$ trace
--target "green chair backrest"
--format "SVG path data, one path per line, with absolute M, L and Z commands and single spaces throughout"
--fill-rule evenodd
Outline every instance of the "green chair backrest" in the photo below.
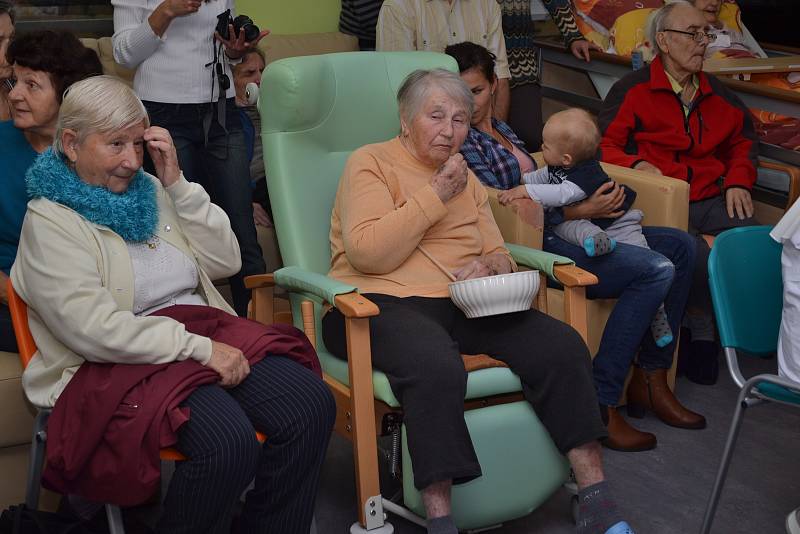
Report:
M 764 356 L 776 351 L 782 308 L 781 246 L 768 235 L 772 226 L 757 226 L 732 229 L 722 233 L 715 239 L 708 263 L 710 288 L 722 346 L 734 348 L 752 355 Z
M 396 93 L 406 76 L 417 69 L 445 68 L 457 73 L 457 63 L 448 55 L 426 52 L 352 52 L 282 59 L 270 64 L 263 75 L 259 105 L 262 121 L 262 137 L 268 187 L 281 254 L 285 265 L 294 265 L 319 273 L 327 273 L 330 267 L 330 217 L 341 172 L 350 153 L 363 145 L 385 141 L 397 135 L 400 129 Z

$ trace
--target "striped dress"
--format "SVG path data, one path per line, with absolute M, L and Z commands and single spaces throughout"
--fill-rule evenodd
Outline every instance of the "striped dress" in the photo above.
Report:
M 502 24 L 511 76 L 510 87 L 515 87 L 531 83 L 539 83 L 541 79 L 541 52 L 533 43 L 534 35 L 534 24 L 531 18 L 530 5 L 530 0 L 497 0 L 502 9 Z M 570 5 L 570 0 L 542 0 L 564 38 L 567 46 L 576 40 L 584 38 L 578 30 Z

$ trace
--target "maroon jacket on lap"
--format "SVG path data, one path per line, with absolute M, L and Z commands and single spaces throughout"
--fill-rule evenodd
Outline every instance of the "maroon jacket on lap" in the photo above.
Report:
M 49 419 L 47 433 L 47 464 L 41 480 L 45 486 L 62 494 L 77 494 L 94 501 L 129 506 L 140 504 L 156 491 L 160 478 L 159 449 L 176 444 L 178 428 L 190 418 L 189 410 L 179 406 L 198 386 L 217 382 L 220 378 L 216 372 L 192 359 L 179 362 L 153 365 L 108 364 L 84 362 L 59 397 Z M 165 308 L 153 314 L 170 317 L 186 325 L 188 331 L 239 348 L 252 366 L 268 355 L 287 356 L 321 376 L 321 369 L 314 349 L 301 331 L 289 325 L 277 324 L 269 326 L 231 315 L 212 307 L 181 305 Z

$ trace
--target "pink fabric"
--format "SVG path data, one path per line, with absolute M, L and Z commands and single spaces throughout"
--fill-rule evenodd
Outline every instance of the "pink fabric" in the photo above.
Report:
M 191 359 L 185 361 L 155 365 L 139 365 L 83 363 L 59 397 L 48 422 L 47 463 L 42 479 L 43 486 L 63 494 L 77 494 L 94 501 L 129 506 L 140 504 L 156 491 L 160 478 L 159 449 L 176 444 L 178 428 L 190 418 L 189 410 L 179 406 L 198 386 L 218 382 L 218 373 Z M 322 376 L 315 351 L 304 334 L 293 326 L 278 324 L 269 326 L 234 316 L 208 306 L 179 305 L 163 309 L 153 314 L 170 317 L 184 324 L 188 331 L 240 348 L 252 366 L 269 354 L 287 356 Z
M 535 170 L 534 163 L 530 155 L 523 151 L 512 143 L 512 154 L 515 156 L 519 163 L 521 174 L 525 174 L 534 170 Z

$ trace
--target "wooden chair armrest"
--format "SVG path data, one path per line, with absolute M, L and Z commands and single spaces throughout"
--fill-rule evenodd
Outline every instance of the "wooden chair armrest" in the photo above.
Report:
M 582 287 L 596 285 L 599 281 L 597 276 L 574 265 L 556 265 L 553 270 L 556 277 L 559 282 L 566 287 Z
M 247 289 L 255 289 L 265 287 L 274 287 L 275 285 L 274 275 L 270 273 L 268 274 L 251 275 L 244 278 L 244 284 Z
M 355 292 L 336 296 L 335 307 L 347 318 L 365 318 L 375 316 L 379 314 L 379 310 L 378 306 L 362 295 Z
M 791 207 L 800 194 L 800 168 L 779 162 L 770 161 L 759 159 L 759 167 L 760 167 L 785 173 L 789 176 L 790 184 L 788 195 L 788 201 L 786 207 L 787 211 Z

